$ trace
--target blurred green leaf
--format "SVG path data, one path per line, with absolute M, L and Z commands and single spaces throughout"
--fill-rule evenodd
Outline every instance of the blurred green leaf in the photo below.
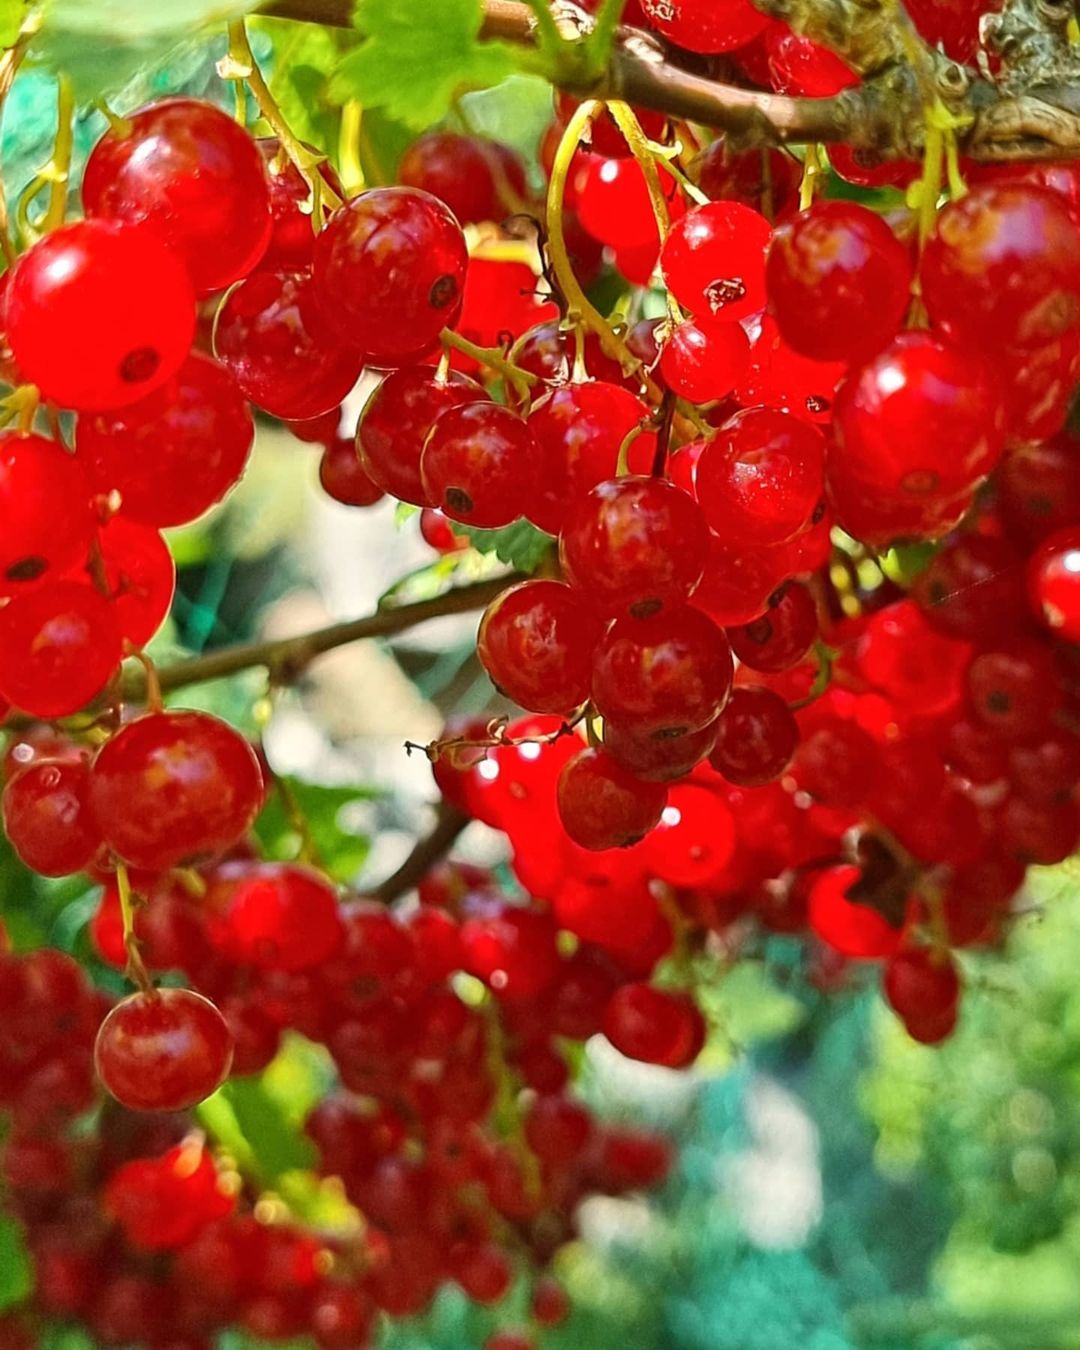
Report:
M 21 1226 L 13 1219 L 0 1214 L 0 1312 L 24 1300 L 32 1292 L 33 1280 L 32 1269 Z
M 0 0 L 0 46 L 8 48 L 14 45 L 18 38 L 22 23 L 28 8 L 26 0 Z
M 350 35 L 339 30 L 319 25 L 256 17 L 251 24 L 252 30 L 265 34 L 272 42 L 272 58 L 268 65 L 270 88 L 288 124 L 299 138 L 334 158 L 336 153 L 338 114 L 329 97 L 329 79 L 341 57 L 343 45 Z
M 552 119 L 552 93 L 550 84 L 538 76 L 515 74 L 494 87 L 469 93 L 461 99 L 461 108 L 472 131 L 508 144 L 528 161 L 535 159 L 540 140 Z
M 369 838 L 349 828 L 349 809 L 353 804 L 379 795 L 374 790 L 358 787 L 343 787 L 312 784 L 290 776 L 283 776 L 286 787 L 304 821 L 305 826 L 323 867 L 336 881 L 347 882 L 353 879 L 367 858 L 370 848 Z M 296 858 L 301 842 L 296 822 L 279 789 L 274 789 L 256 824 L 256 832 L 268 857 L 283 860 Z
M 101 44 L 111 39 L 128 42 L 149 36 L 164 34 L 183 35 L 202 25 L 223 24 L 254 9 L 259 0 L 155 0 L 151 5 L 144 0 L 50 0 L 46 10 L 46 27 L 90 34 Z
M 232 1079 L 197 1109 L 200 1119 L 221 1145 L 233 1155 L 243 1170 L 250 1173 L 263 1185 L 271 1185 L 285 1172 L 311 1168 L 316 1160 L 314 1145 L 289 1120 L 282 1101 L 270 1092 L 261 1077 Z
M 396 0 L 358 0 L 355 21 L 365 39 L 360 47 L 346 55 L 331 81 L 331 95 L 340 102 L 356 97 L 366 108 L 378 107 L 414 130 L 422 130 L 445 115 L 456 93 L 464 88 L 496 85 L 517 67 L 517 56 L 507 44 L 479 41 L 482 13 L 481 0 L 445 0 L 426 9 L 423 23 L 418 23 L 415 9 Z
M 535 571 L 554 548 L 554 539 L 527 521 L 521 520 L 500 530 L 487 530 L 454 523 L 455 532 L 467 535 L 473 545 L 481 554 L 494 553 L 499 560 L 522 571 L 530 573 Z

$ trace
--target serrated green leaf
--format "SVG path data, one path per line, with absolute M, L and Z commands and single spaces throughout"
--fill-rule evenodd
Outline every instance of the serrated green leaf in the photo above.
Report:
M 12 1219 L 0 1214 L 0 1312 L 22 1302 L 33 1290 L 33 1276 L 31 1263 L 26 1247 L 22 1228 Z
M 494 553 L 499 560 L 523 572 L 533 573 L 551 552 L 554 546 L 553 538 L 527 521 L 521 520 L 500 530 L 480 529 L 455 523 L 454 531 L 467 535 L 473 547 L 482 553 Z
M 342 882 L 352 881 L 369 855 L 370 843 L 368 837 L 349 828 L 349 807 L 376 794 L 366 788 L 327 786 L 308 783 L 287 775 L 284 780 L 306 825 L 307 830 L 322 867 L 335 879 Z M 256 824 L 256 832 L 268 857 L 280 860 L 296 858 L 300 842 L 296 826 L 279 791 L 274 790 Z
M 515 49 L 504 43 L 478 41 L 482 19 L 482 0 L 441 0 L 438 5 L 428 6 L 421 23 L 413 7 L 398 0 L 358 0 L 354 21 L 366 40 L 345 57 L 331 81 L 331 95 L 340 102 L 356 97 L 365 108 L 378 107 L 417 132 L 443 117 L 460 89 L 494 86 L 518 67 Z

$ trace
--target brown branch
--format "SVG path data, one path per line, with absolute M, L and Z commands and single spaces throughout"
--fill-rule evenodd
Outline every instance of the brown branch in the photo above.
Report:
M 367 898 L 376 899 L 388 904 L 415 888 L 428 872 L 449 850 L 471 820 L 467 815 L 452 805 L 442 801 L 439 806 L 435 824 L 427 834 L 418 839 L 410 853 L 398 869 L 377 886 L 364 893 Z
M 513 573 L 451 589 L 432 599 L 381 609 L 370 615 L 332 625 L 294 637 L 241 644 L 213 651 L 158 670 L 161 690 L 167 692 L 206 681 L 222 678 L 251 668 L 265 667 L 274 679 L 283 682 L 295 679 L 313 659 L 324 653 L 359 640 L 393 635 L 439 617 L 469 612 L 483 607 L 509 586 L 523 579 L 520 574 Z M 146 691 L 146 676 L 142 666 L 132 666 L 124 671 L 123 697 L 136 702 Z

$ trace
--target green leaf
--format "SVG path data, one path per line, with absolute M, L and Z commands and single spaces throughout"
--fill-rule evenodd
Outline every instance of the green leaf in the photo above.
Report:
M 0 1312 L 21 1302 L 33 1291 L 32 1269 L 22 1229 L 13 1219 L 0 1214 Z
M 255 17 L 249 24 L 250 31 L 264 35 L 272 42 L 272 59 L 265 65 L 271 90 L 288 124 L 299 138 L 332 157 L 337 149 L 338 110 L 329 97 L 329 80 L 341 57 L 343 43 L 351 35 L 321 25 Z
M 233 1078 L 199 1107 L 199 1118 L 219 1143 L 235 1157 L 243 1170 L 252 1174 L 265 1186 L 270 1186 L 284 1173 L 312 1167 L 315 1162 L 315 1147 L 289 1120 L 282 1102 L 268 1090 L 262 1078 Z
M 468 536 L 474 548 L 483 553 L 494 553 L 499 560 L 527 573 L 533 573 L 550 554 L 554 546 L 553 538 L 524 519 L 502 529 L 496 530 L 481 529 L 455 523 L 454 530 Z
M 0 47 L 9 48 L 15 44 L 18 38 L 28 6 L 25 0 L 0 0 Z
M 518 66 L 515 50 L 504 43 L 478 41 L 482 18 L 482 0 L 442 0 L 436 5 L 427 6 L 421 23 L 414 7 L 399 0 L 358 0 L 355 21 L 366 41 L 345 57 L 331 81 L 331 95 L 340 102 L 356 97 L 366 108 L 378 107 L 417 132 L 443 117 L 457 92 L 468 87 L 486 87 L 500 82 Z
M 284 776 L 284 780 L 306 825 L 307 830 L 322 865 L 333 878 L 342 882 L 351 881 L 361 868 L 370 851 L 370 839 L 350 827 L 350 810 L 356 803 L 378 795 L 369 789 L 311 784 L 290 776 Z M 296 827 L 279 790 L 274 790 L 256 824 L 256 831 L 268 857 L 280 860 L 296 858 L 301 841 Z
M 96 41 L 103 43 L 111 39 L 127 42 L 165 34 L 188 35 L 194 29 L 205 25 L 222 24 L 253 10 L 259 0 L 155 0 L 152 4 L 145 0 L 51 0 L 47 10 L 47 24 L 50 28 L 92 34 Z

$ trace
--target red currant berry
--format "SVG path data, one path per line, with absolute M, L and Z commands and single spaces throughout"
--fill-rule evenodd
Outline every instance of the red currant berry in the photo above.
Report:
M 740 320 L 762 309 L 766 300 L 765 255 L 772 232 L 767 220 L 757 212 L 739 202 L 714 202 L 694 208 L 672 226 L 661 250 L 661 265 L 667 284 L 678 301 L 700 319 Z
M 451 211 L 435 197 L 412 187 L 376 188 L 352 199 L 333 214 L 315 243 L 314 281 L 325 313 L 343 340 L 360 349 L 375 365 L 401 366 L 431 350 L 444 326 L 453 326 L 460 310 L 468 258 L 464 236 Z
M 122 636 L 135 647 L 144 647 L 158 631 L 168 614 L 175 590 L 176 572 L 174 559 L 163 536 L 150 526 L 116 515 L 98 530 L 98 546 L 100 563 L 115 618 Z
M 13 432 L 0 433 L 0 510 L 5 526 L 0 541 L 0 594 L 12 594 L 48 575 L 54 577 L 86 561 L 93 530 L 89 483 L 81 465 L 54 442 L 36 435 L 21 436 Z
M 817 609 L 808 587 L 796 582 L 786 586 L 777 600 L 762 617 L 745 626 L 729 629 L 728 634 L 734 654 L 744 666 L 766 673 L 777 673 L 791 668 L 807 654 L 818 634 Z
M 1053 534 L 1043 542 L 1030 561 L 1028 571 L 1029 591 L 1034 611 L 1054 634 L 1068 641 L 1080 641 L 1080 526 Z
M 16 597 L 0 610 L 0 690 L 9 702 L 35 716 L 50 719 L 79 711 L 101 692 L 120 664 L 122 644 L 117 620 L 107 599 L 92 587 L 68 579 L 44 583 Z
M 427 499 L 451 519 L 486 529 L 509 525 L 523 514 L 534 494 L 536 446 L 527 422 L 508 408 L 494 403 L 474 402 L 445 410 L 437 417 L 425 442 L 421 457 L 421 478 Z
M 131 995 L 113 1008 L 99 1028 L 94 1052 L 96 1069 L 105 1088 L 124 1106 L 137 1111 L 176 1111 L 186 1109 L 205 1099 L 225 1081 L 232 1061 L 232 1040 L 223 1016 L 211 1002 L 190 990 L 170 988 Z
M 500 221 L 515 211 L 527 192 L 524 166 L 516 153 L 507 146 L 451 132 L 429 132 L 418 139 L 406 150 L 398 166 L 397 179 L 407 187 L 424 190 L 444 202 L 462 225 L 486 221 Z
M 230 951 L 237 960 L 266 970 L 293 971 L 313 969 L 333 957 L 342 946 L 345 933 L 334 888 L 314 870 L 294 864 L 265 864 L 254 868 L 233 890 L 225 917 Z
M 740 687 L 735 689 L 717 722 L 715 746 L 710 756 L 710 764 L 728 781 L 740 787 L 757 787 L 776 780 L 783 774 L 791 762 L 799 741 L 798 726 L 785 701 L 770 688 Z
M 946 1038 L 955 1027 L 961 987 L 958 971 L 948 952 L 936 953 L 927 948 L 912 948 L 898 952 L 887 961 L 883 976 L 883 990 L 886 1000 L 903 1021 L 909 1033 L 915 1039 L 931 1045 Z
M 968 668 L 967 681 L 972 708 L 978 720 L 1003 740 L 1023 739 L 1041 734 L 1049 728 L 1062 702 L 1061 682 L 1053 655 L 1044 645 L 1031 641 L 1020 641 L 977 653 Z
M 1005 540 L 976 533 L 965 533 L 947 541 L 916 580 L 911 593 L 923 614 L 934 629 L 951 637 L 974 641 L 1013 632 L 1024 622 L 1025 614 L 1022 559 Z
M 259 261 L 260 269 L 275 271 L 302 271 L 310 268 L 313 258 L 317 225 L 321 226 L 322 221 L 314 222 L 310 207 L 312 193 L 308 183 L 275 137 L 257 139 L 256 144 L 263 159 L 267 176 L 271 230 L 269 242 Z M 339 197 L 345 196 L 338 176 L 326 159 L 318 164 L 317 172 L 329 188 Z
M 164 384 L 182 365 L 195 334 L 195 306 L 191 286 L 181 262 L 150 232 L 101 220 L 85 220 L 50 232 L 20 257 L 11 272 L 6 289 L 5 328 L 20 371 L 49 400 L 78 411 L 117 408 L 134 402 Z
M 641 0 L 641 8 L 649 25 L 676 44 L 689 51 L 710 54 L 730 51 L 742 47 L 765 29 L 768 19 L 747 0 Z
M 559 778 L 557 799 L 560 818 L 571 839 L 583 848 L 595 851 L 627 846 L 641 839 L 658 823 L 667 799 L 667 789 L 663 784 L 645 782 L 636 778 L 604 751 L 596 748 L 584 748 L 566 764 Z
M 478 655 L 494 684 L 505 695 L 528 711 L 566 715 L 588 699 L 594 650 L 603 633 L 602 625 L 568 585 L 550 580 L 531 580 L 511 588 L 491 602 L 481 621 L 477 642 Z
M 321 486 L 328 496 L 347 506 L 366 507 L 373 505 L 384 496 L 383 490 L 372 480 L 363 467 L 354 440 L 348 437 L 339 437 L 324 448 L 319 465 L 319 480 Z
M 23 769 L 4 788 L 2 802 L 4 831 L 20 859 L 34 871 L 47 876 L 65 876 L 84 869 L 100 847 L 101 838 L 91 818 L 87 803 L 88 767 L 82 759 L 72 762 L 39 761 Z
M 660 990 L 643 983 L 625 985 L 613 995 L 604 1017 L 604 1033 L 615 1048 L 630 1058 L 671 1068 L 684 1068 L 694 1062 L 704 1045 L 707 1030 L 700 1011 L 687 995 Z
M 750 360 L 750 340 L 740 324 L 726 321 L 688 320 L 676 326 L 664 346 L 659 369 L 668 389 L 698 405 L 727 397 L 747 372 Z
M 715 741 L 718 724 L 715 720 L 701 729 L 671 736 L 658 737 L 609 721 L 604 726 L 604 747 L 608 754 L 636 777 L 651 782 L 674 782 L 684 777 L 711 752 Z

